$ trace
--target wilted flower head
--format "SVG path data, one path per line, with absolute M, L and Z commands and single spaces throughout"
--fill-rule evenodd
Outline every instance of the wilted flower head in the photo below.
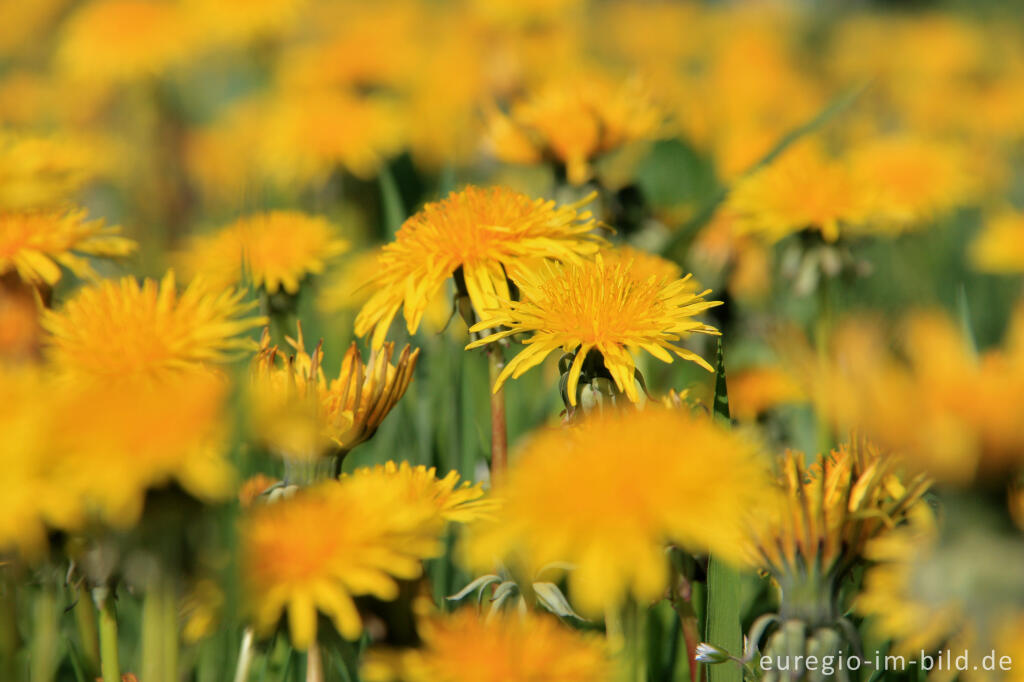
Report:
M 347 250 L 349 244 L 336 236 L 336 231 L 325 218 L 294 211 L 274 211 L 243 217 L 213 234 L 196 237 L 181 258 L 188 277 L 201 275 L 215 285 L 227 287 L 241 284 L 245 273 L 251 278 L 254 285 L 272 294 L 282 289 L 289 294 L 296 293 L 304 276 L 322 273 L 328 261 Z
M 328 382 L 322 367 L 323 353 L 320 343 L 311 353 L 307 352 L 300 324 L 297 339 L 285 338 L 292 351 L 284 351 L 270 344 L 268 329 L 264 332 L 260 351 L 255 360 L 252 376 L 253 419 L 255 428 L 273 451 L 290 458 L 307 459 L 319 457 L 333 447 L 344 454 L 373 435 L 380 424 L 404 393 L 411 379 L 420 351 L 404 347 L 395 365 L 390 364 L 395 349 L 392 342 L 372 353 L 368 362 L 364 364 L 358 347 L 354 341 L 343 359 L 337 378 Z
M 508 378 L 516 378 L 543 361 L 546 356 L 559 348 L 575 355 L 568 373 L 566 390 L 570 406 L 577 405 L 580 377 L 589 353 L 599 360 L 618 388 L 633 402 L 638 402 L 633 354 L 643 349 L 663 362 L 673 362 L 671 353 L 711 371 L 711 367 L 697 354 L 675 344 L 692 333 L 719 334 L 715 328 L 697 321 L 695 316 L 721 302 L 703 300 L 710 291 L 694 292 L 687 278 L 674 279 L 664 271 L 649 273 L 642 270 L 636 261 L 621 259 L 607 263 L 600 253 L 595 260 L 561 266 L 548 264 L 533 271 L 525 269 L 514 274 L 522 300 L 501 299 L 471 331 L 500 330 L 468 345 L 473 348 L 519 333 L 533 333 L 525 342 L 526 348 L 510 361 L 498 377 L 494 387 L 496 392 Z
M 668 573 L 665 545 L 672 542 L 697 552 L 711 551 L 726 559 L 739 560 L 747 505 L 759 498 L 768 481 L 755 446 L 743 436 L 682 410 L 667 410 L 650 405 L 645 410 L 611 410 L 592 415 L 577 426 L 541 431 L 526 444 L 501 491 L 503 506 L 496 523 L 474 525 L 467 553 L 474 565 L 488 569 L 499 559 L 531 576 L 552 562 L 568 562 L 575 567 L 568 576 L 571 600 L 586 615 L 599 615 L 622 604 L 629 594 L 641 601 L 659 598 L 667 587 Z
M 419 633 L 424 641 L 423 648 L 393 653 L 372 651 L 362 669 L 362 677 L 373 682 L 528 682 L 534 680 L 549 682 L 605 682 L 613 679 L 614 668 L 602 639 L 566 627 L 552 617 L 533 613 L 503 613 L 485 620 L 474 609 L 463 609 L 455 613 L 424 618 L 419 625 Z
M 254 624 L 260 633 L 269 633 L 287 610 L 291 641 L 297 649 L 306 649 L 316 638 L 318 610 L 328 616 L 342 637 L 357 639 L 363 624 L 352 597 L 368 594 L 389 602 L 398 596 L 397 580 L 416 578 L 422 570 L 421 561 L 440 552 L 439 536 L 443 524 L 431 499 L 412 499 L 386 479 L 366 476 L 327 481 L 295 493 L 292 497 L 250 507 L 242 527 L 243 564 Z
M 523 260 L 545 258 L 574 262 L 599 250 L 600 239 L 590 233 L 594 225 L 589 212 L 578 212 L 585 202 L 559 207 L 552 201 L 530 198 L 523 194 L 502 188 L 482 189 L 471 186 L 451 194 L 444 200 L 428 204 L 403 224 L 394 242 L 385 246 L 379 261 L 378 271 L 370 284 L 376 290 L 356 319 L 356 333 L 363 336 L 373 330 L 372 344 L 375 348 L 381 345 L 395 316 L 402 308 L 410 334 L 415 332 L 432 299 L 449 277 L 455 277 L 461 294 L 468 296 L 477 317 L 498 307 L 500 300 L 510 298 L 509 271 Z
M 170 270 L 161 281 L 145 279 L 141 285 L 133 278 L 102 282 L 79 290 L 58 310 L 45 312 L 43 323 L 52 336 L 49 340 L 51 358 L 56 368 L 64 374 L 82 379 L 102 381 L 157 380 L 190 370 L 213 367 L 229 360 L 240 351 L 255 348 L 255 342 L 241 335 L 266 323 L 265 318 L 244 316 L 257 304 L 244 302 L 242 290 L 212 290 L 202 279 L 195 279 L 180 295 L 176 289 L 174 273 Z

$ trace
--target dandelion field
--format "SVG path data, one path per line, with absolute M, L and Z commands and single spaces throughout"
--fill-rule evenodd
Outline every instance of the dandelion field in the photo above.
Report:
M 0 682 L 651 682 L 1024 680 L 1024 182 L 1024 24 L 1014 3 L 652 2 L 637 0 L 0 0 Z

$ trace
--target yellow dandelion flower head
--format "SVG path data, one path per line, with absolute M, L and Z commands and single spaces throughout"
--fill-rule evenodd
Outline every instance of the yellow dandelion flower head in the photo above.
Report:
M 85 210 L 54 211 L 0 212 L 0 275 L 13 271 L 24 281 L 39 285 L 54 285 L 62 278 L 61 265 L 80 278 L 95 278 L 96 274 L 88 261 L 87 256 L 122 257 L 133 253 L 137 246 L 134 241 L 120 236 L 120 227 L 104 225 L 103 220 L 86 220 Z
M 644 350 L 666 363 L 674 361 L 669 351 L 710 371 L 711 367 L 699 355 L 674 343 L 692 333 L 719 334 L 715 328 L 697 321 L 695 315 L 722 303 L 703 299 L 710 291 L 691 293 L 688 278 L 672 279 L 653 274 L 642 279 L 643 271 L 635 273 L 636 260 L 607 263 L 600 253 L 595 260 L 561 266 L 550 265 L 535 272 L 520 271 L 515 275 L 522 301 L 502 300 L 496 309 L 473 327 L 471 331 L 505 328 L 466 346 L 471 349 L 517 333 L 532 333 L 525 341 L 526 348 L 510 361 L 498 377 L 493 390 L 498 390 L 508 378 L 516 378 L 543 361 L 555 349 L 576 353 L 568 377 L 567 390 L 571 405 L 576 405 L 578 384 L 584 362 L 591 351 L 598 353 L 618 388 L 634 402 L 640 400 L 634 378 L 635 364 L 632 354 Z
M 175 482 L 191 495 L 203 501 L 226 500 L 235 490 L 235 473 L 227 458 L 224 404 L 228 386 L 222 378 L 209 373 L 189 372 L 165 380 L 158 385 L 143 383 L 94 383 L 69 387 L 59 401 L 58 411 L 64 448 L 69 453 L 58 477 L 66 482 L 67 489 L 80 493 L 86 511 L 115 526 L 128 526 L 137 521 L 142 512 L 146 491 Z
M 635 141 L 655 139 L 661 132 L 665 114 L 637 82 L 619 82 L 593 75 L 573 77 L 569 82 L 553 82 L 535 92 L 528 99 L 514 104 L 509 114 L 504 114 L 492 106 L 488 112 L 491 145 L 498 158 L 517 163 L 538 161 L 543 158 L 554 158 L 564 164 L 569 181 L 577 185 L 587 182 L 591 174 L 590 164 L 598 155 Z
M 1003 274 L 1012 274 L 1024 272 L 1024 213 L 1012 210 L 1004 210 L 986 220 L 983 228 L 974 239 L 969 248 L 969 260 L 975 268 L 982 271 Z
M 18 550 L 24 557 L 38 557 L 46 545 L 47 527 L 72 528 L 78 524 L 81 512 L 77 497 L 63 487 L 53 474 L 59 470 L 63 455 L 53 443 L 52 381 L 33 366 L 13 366 L 0 362 L 0 401 L 5 407 L 0 413 L 0 465 L 3 469 L 5 481 L 9 488 L 0 499 L 0 550 Z
M 65 205 L 84 184 L 110 169 L 112 158 L 109 147 L 98 140 L 86 136 L 69 134 L 37 135 L 5 130 L 0 132 L 0 210 L 51 209 Z
M 438 513 L 444 521 L 464 523 L 491 518 L 498 507 L 497 501 L 486 497 L 481 483 L 471 484 L 467 480 L 460 483 L 460 475 L 454 469 L 442 478 L 438 478 L 434 467 L 428 468 L 422 465 L 414 466 L 404 461 L 400 463 L 389 461 L 384 464 L 368 468 L 361 468 L 351 473 L 352 477 L 379 477 L 390 480 L 392 484 L 405 490 L 410 499 L 428 499 L 434 503 Z
M 404 136 L 401 118 L 393 102 L 382 96 L 360 96 L 332 89 L 325 88 L 314 90 L 283 91 L 274 95 L 259 114 L 261 135 L 255 148 L 257 169 L 269 180 L 284 185 L 323 182 L 339 165 L 362 179 L 372 179 L 383 160 L 400 149 Z
M 868 224 L 874 229 L 898 231 L 916 226 L 967 201 L 972 196 L 973 188 L 965 157 L 961 150 L 949 143 L 907 136 L 897 136 L 876 140 L 858 148 L 851 154 L 850 161 L 853 175 L 868 188 L 871 219 Z
M 805 402 L 806 397 L 797 379 L 781 367 L 776 365 L 765 365 L 746 368 L 729 373 L 728 386 L 730 408 L 733 417 L 739 420 L 753 421 L 760 415 L 773 408 L 783 405 Z
M 734 215 L 733 228 L 737 234 L 753 234 L 771 243 L 805 229 L 816 229 L 828 241 L 835 241 L 840 235 L 840 229 L 857 225 L 865 219 L 867 208 L 866 192 L 845 163 L 828 158 L 817 144 L 801 144 L 788 150 L 769 165 L 738 181 L 731 192 L 724 208 Z
M 371 650 L 362 670 L 362 677 L 373 682 L 523 682 L 540 679 L 550 682 L 600 682 L 612 680 L 614 670 L 603 638 L 568 628 L 552 617 L 531 612 L 525 614 L 503 613 L 486 620 L 472 609 L 463 609 L 455 613 L 431 618 L 419 624 L 424 645 L 421 649 L 399 652 L 395 655 Z
M 72 76 L 85 80 L 116 83 L 135 80 L 161 73 L 185 60 L 195 48 L 198 32 L 181 6 L 176 3 L 163 0 L 93 0 L 77 10 L 67 22 L 58 53 L 61 66 Z
M 365 365 L 357 345 L 354 341 L 344 356 L 337 378 L 328 382 L 323 371 L 322 341 L 310 355 L 305 349 L 305 341 L 299 324 L 297 339 L 285 337 L 292 350 L 286 353 L 269 343 L 269 332 L 265 331 L 252 373 L 253 413 L 255 428 L 274 451 L 291 458 L 314 458 L 323 454 L 333 445 L 344 453 L 370 438 L 406 390 L 412 379 L 419 352 L 406 345 L 393 365 L 394 345 L 390 342 L 372 353 Z
M 629 594 L 641 602 L 662 596 L 669 580 L 664 547 L 672 542 L 697 552 L 711 551 L 733 561 L 740 560 L 747 504 L 753 504 L 768 486 L 767 474 L 756 446 L 744 436 L 683 410 L 670 410 L 650 405 L 644 410 L 611 410 L 589 416 L 578 426 L 542 431 L 526 444 L 501 491 L 502 506 L 497 523 L 475 523 L 465 549 L 468 562 L 484 571 L 500 560 L 530 576 L 554 561 L 573 565 L 568 575 L 570 596 L 584 615 L 599 615 L 620 605 Z
M 416 331 L 431 301 L 448 278 L 457 275 L 463 283 L 477 317 L 496 308 L 500 299 L 509 299 L 509 270 L 522 260 L 544 258 L 575 261 L 598 250 L 602 241 L 590 232 L 595 224 L 589 211 L 579 211 L 586 201 L 557 208 L 554 201 L 531 198 L 521 193 L 499 187 L 484 189 L 470 186 L 437 202 L 429 203 L 401 226 L 394 242 L 385 246 L 378 263 L 378 272 L 372 282 L 375 292 L 357 316 L 355 332 L 362 336 L 373 330 L 372 347 L 380 347 L 396 314 L 402 308 L 410 334 Z
M 382 252 L 378 247 L 358 252 L 347 256 L 339 262 L 337 267 L 332 268 L 325 277 L 318 296 L 318 306 L 324 313 L 334 313 L 346 311 L 356 311 L 368 301 L 373 292 L 367 284 L 377 273 L 379 260 Z M 442 320 L 447 317 L 447 310 L 444 311 Z
M 250 507 L 242 527 L 242 551 L 245 581 L 250 597 L 254 625 L 263 633 L 270 632 L 286 609 L 293 646 L 305 650 L 316 638 L 317 610 L 329 616 L 340 634 L 349 639 L 357 639 L 363 626 L 352 597 L 367 594 L 389 602 L 398 596 L 397 579 L 412 579 L 421 574 L 421 560 L 438 554 L 441 525 L 435 506 L 430 500 L 412 500 L 388 481 L 373 477 L 355 477 L 340 481 L 328 481 L 297 492 L 290 498 Z
M 920 503 L 929 485 L 928 479 L 920 474 L 907 479 L 901 475 L 896 458 L 879 450 L 875 445 L 861 438 L 843 445 L 826 456 L 819 455 L 806 464 L 806 457 L 802 452 L 787 451 L 781 459 L 778 480 L 780 494 L 771 500 L 779 505 L 756 516 L 752 523 L 751 538 L 754 561 L 769 571 L 782 586 L 783 596 L 794 586 L 794 581 L 807 581 L 803 568 L 811 565 L 819 567 L 820 577 L 828 581 L 841 580 L 856 560 L 863 559 L 866 543 L 891 528 L 904 522 Z
M 243 301 L 243 291 L 211 289 L 202 279 L 196 279 L 180 293 L 176 290 L 174 273 L 170 270 L 160 282 L 147 278 L 141 284 L 133 278 L 102 282 L 79 290 L 58 310 L 45 312 L 42 325 L 50 332 L 50 355 L 55 366 L 66 375 L 101 381 L 138 380 L 156 380 L 185 371 L 214 366 L 229 361 L 239 352 L 256 348 L 254 341 L 241 335 L 267 323 L 265 318 L 246 315 L 257 303 Z
M 347 250 L 349 243 L 336 237 L 336 231 L 327 219 L 295 211 L 272 211 L 244 217 L 210 235 L 196 237 L 181 256 L 182 265 L 189 276 L 204 275 L 212 285 L 227 287 L 241 283 L 244 272 L 250 276 L 254 284 L 272 294 L 280 290 L 293 294 L 298 291 L 301 281 L 306 275 L 322 273 L 330 260 Z

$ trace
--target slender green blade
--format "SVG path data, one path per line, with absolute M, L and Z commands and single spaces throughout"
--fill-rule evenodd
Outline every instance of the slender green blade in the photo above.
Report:
M 380 186 L 383 218 L 385 231 L 389 240 L 393 240 L 395 235 L 405 219 L 405 210 L 395 177 L 390 167 L 386 164 L 382 164 L 378 174 Z
M 739 573 L 729 565 L 712 556 L 709 560 L 706 641 L 722 648 L 737 656 L 742 655 L 741 603 L 741 579 Z M 715 418 L 728 424 L 730 417 L 723 346 L 720 338 L 717 350 L 715 388 L 713 411 Z M 742 672 L 740 667 L 731 663 L 709 666 L 710 682 L 742 682 Z

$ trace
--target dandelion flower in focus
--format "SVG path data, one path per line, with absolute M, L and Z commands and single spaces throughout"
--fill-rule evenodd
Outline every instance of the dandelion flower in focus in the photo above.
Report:
M 404 346 L 395 364 L 390 363 L 395 352 L 392 342 L 373 352 L 365 365 L 357 345 L 354 341 L 344 356 L 337 378 L 328 383 L 322 367 L 323 351 L 319 344 L 310 355 L 306 350 L 300 324 L 297 339 L 285 338 L 292 350 L 286 353 L 269 343 L 269 332 L 265 330 L 252 373 L 253 422 L 257 432 L 273 451 L 290 458 L 313 459 L 325 454 L 333 445 L 343 455 L 360 443 L 370 438 L 404 393 L 412 379 L 419 352 Z
M 1024 214 L 1014 211 L 1005 211 L 988 219 L 982 229 L 971 244 L 969 250 L 970 261 L 975 268 L 982 271 L 1003 274 L 1012 274 L 1024 272 Z
M 455 277 L 462 294 L 468 296 L 477 317 L 498 307 L 499 300 L 510 298 L 509 270 L 522 260 L 544 258 L 573 262 L 598 250 L 601 240 L 590 233 L 594 225 L 589 212 L 578 212 L 583 203 L 556 207 L 553 201 L 534 199 L 517 192 L 501 188 L 484 189 L 468 187 L 441 201 L 430 203 L 403 224 L 392 243 L 386 245 L 378 263 L 378 271 L 369 285 L 376 290 L 356 318 L 355 329 L 360 337 L 373 330 L 372 347 L 380 347 L 395 316 L 403 308 L 409 332 L 415 333 L 434 296 L 449 277 Z
M 609 410 L 594 414 L 575 427 L 545 430 L 531 439 L 520 454 L 502 490 L 502 507 L 496 523 L 475 523 L 465 551 L 472 565 L 488 571 L 498 560 L 528 576 L 554 562 L 568 562 L 575 567 L 568 575 L 570 597 L 585 615 L 600 615 L 621 605 L 630 594 L 642 603 L 662 596 L 669 580 L 665 544 L 676 543 L 695 552 L 713 552 L 728 560 L 739 561 L 747 507 L 760 498 L 768 480 L 755 446 L 743 436 L 682 410 L 669 410 L 650 406 L 643 410 Z
M 242 551 L 245 583 L 250 599 L 253 620 L 258 631 L 268 635 L 286 610 L 293 645 L 303 651 L 316 639 L 318 611 L 329 617 L 340 634 L 350 640 L 358 639 L 363 624 L 352 597 L 369 594 L 387 602 L 398 597 L 398 580 L 414 579 L 422 573 L 421 560 L 440 553 L 439 535 L 442 527 L 435 505 L 430 499 L 412 500 L 389 481 L 368 476 L 325 482 L 297 492 L 293 497 L 250 507 L 242 527 Z
M 0 275 L 13 271 L 24 281 L 38 285 L 54 286 L 62 277 L 61 265 L 82 278 L 95 278 L 96 274 L 88 261 L 87 256 L 124 257 L 134 252 L 137 246 L 134 241 L 120 236 L 120 227 L 105 226 L 102 220 L 86 220 L 84 210 L 67 211 L 41 211 L 8 213 L 0 212 Z
M 141 284 L 132 278 L 103 282 L 78 290 L 58 311 L 45 311 L 42 324 L 51 334 L 49 341 L 52 361 L 59 372 L 82 379 L 102 381 L 158 380 L 190 370 L 213 367 L 228 361 L 239 353 L 256 347 L 252 340 L 242 335 L 267 323 L 265 318 L 247 315 L 257 303 L 243 301 L 244 291 L 214 290 L 201 279 L 195 280 L 180 293 L 176 290 L 174 273 L 170 270 L 160 282 L 147 278 Z
M 670 279 L 664 275 L 635 272 L 635 260 L 607 264 L 600 253 L 596 260 L 564 266 L 550 265 L 535 272 L 519 271 L 516 281 L 523 299 L 519 301 L 503 300 L 470 331 L 505 328 L 466 346 L 474 348 L 517 333 L 533 333 L 525 342 L 526 348 L 508 363 L 496 380 L 495 391 L 509 378 L 516 378 L 543 361 L 548 354 L 558 349 L 575 354 L 568 376 L 567 392 L 571 406 L 577 405 L 579 380 L 588 354 L 593 350 L 617 386 L 633 403 L 638 401 L 633 354 L 642 350 L 665 362 L 673 362 L 671 353 L 711 371 L 711 366 L 698 355 L 673 343 L 692 333 L 719 334 L 715 328 L 697 321 L 694 316 L 721 303 L 703 300 L 710 290 L 695 294 L 689 290 L 688 278 Z
M 137 80 L 162 73 L 185 60 L 196 47 L 197 31 L 179 4 L 163 0 L 94 0 L 77 9 L 68 21 L 59 49 L 60 63 L 69 74 L 85 79 L 113 83 Z
M 816 145 L 804 144 L 788 150 L 766 167 L 738 181 L 728 197 L 724 208 L 734 216 L 733 228 L 736 233 L 757 235 L 767 242 L 773 242 L 806 229 L 817 230 L 826 241 L 833 242 L 839 238 L 841 230 L 860 224 L 867 216 L 868 205 L 866 188 L 856 179 L 845 164 L 828 158 Z
M 530 163 L 552 158 L 564 165 L 567 178 L 573 185 L 581 185 L 591 177 L 591 164 L 601 154 L 635 141 L 656 139 L 661 131 L 664 115 L 647 94 L 633 83 L 617 84 L 597 77 L 580 77 L 569 83 L 552 83 L 529 98 L 512 106 L 511 113 L 507 115 L 492 107 L 488 115 L 490 133 L 489 140 L 496 156 L 500 159 L 515 163 Z
M 399 464 L 390 461 L 382 465 L 358 469 L 351 474 L 352 478 L 367 477 L 377 477 L 388 480 L 397 489 L 406 491 L 406 495 L 411 499 L 429 499 L 435 504 L 437 512 L 444 521 L 465 523 L 490 518 L 497 508 L 497 502 L 491 499 L 484 499 L 484 492 L 480 483 L 472 485 L 466 480 L 459 485 L 459 474 L 452 470 L 443 478 L 436 478 L 436 469 L 423 466 L 413 466 L 404 461 Z
M 538 680 L 549 682 L 600 682 L 613 680 L 613 667 L 602 638 L 568 628 L 552 617 L 535 613 L 503 613 L 485 620 L 472 609 L 462 609 L 456 613 L 424 619 L 419 628 L 424 644 L 420 649 L 391 653 L 371 651 L 361 671 L 362 677 L 373 682 L 527 682 Z
M 320 274 L 331 259 L 348 249 L 347 242 L 336 237 L 336 231 L 326 219 L 294 211 L 274 211 L 244 217 L 213 234 L 194 238 L 189 248 L 180 257 L 189 278 L 200 274 L 215 286 L 229 287 L 242 283 L 244 273 L 251 277 L 254 285 L 264 289 L 272 295 L 282 289 L 289 294 L 296 294 L 303 278 L 311 274 Z

